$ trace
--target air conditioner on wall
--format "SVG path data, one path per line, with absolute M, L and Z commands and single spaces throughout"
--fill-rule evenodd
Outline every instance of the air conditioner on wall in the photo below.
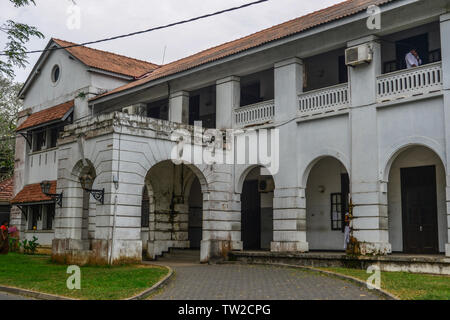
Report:
M 373 57 L 373 53 L 371 47 L 367 44 L 363 44 L 365 45 L 362 45 L 350 48 L 345 51 L 345 57 L 346 65 L 349 66 L 355 66 L 366 63 L 370 63 L 372 61 Z

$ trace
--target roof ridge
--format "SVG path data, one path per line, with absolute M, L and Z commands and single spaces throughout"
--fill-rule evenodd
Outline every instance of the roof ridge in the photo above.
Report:
M 76 45 L 77 47 L 81 47 L 99 52 L 111 54 L 120 57 L 125 58 L 139 62 L 150 64 L 156 67 L 160 67 L 162 66 L 145 60 L 139 59 L 133 57 L 127 56 L 113 52 L 105 50 L 102 50 L 94 48 L 84 45 L 69 41 L 52 37 L 51 39 L 55 42 L 58 41 L 68 43 L 72 45 Z M 66 49 L 70 49 L 72 48 L 68 48 Z
M 290 23 L 296 20 L 303 19 L 310 16 L 315 15 L 321 12 L 326 11 L 339 6 L 343 5 L 344 3 L 358 1 L 356 0 L 344 0 L 333 5 L 317 10 L 311 12 L 305 15 L 288 20 L 281 23 L 277 24 L 271 26 L 244 36 L 225 42 L 219 44 L 194 53 L 171 62 L 166 64 L 161 65 L 157 68 L 151 72 L 145 74 L 140 77 L 135 81 L 139 80 L 144 79 L 152 75 L 153 72 L 158 69 L 169 65 L 177 63 L 183 60 L 188 59 L 194 56 L 199 55 L 205 52 L 216 49 L 220 47 L 225 46 L 234 42 L 237 42 L 274 29 Z

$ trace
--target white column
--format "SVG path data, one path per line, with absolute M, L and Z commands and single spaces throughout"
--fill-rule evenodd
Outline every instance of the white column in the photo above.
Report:
M 189 92 L 183 91 L 177 91 L 179 92 L 172 93 L 169 98 L 169 121 L 186 124 L 189 123 Z
M 306 208 L 305 190 L 299 187 L 298 171 L 297 130 L 296 120 L 285 123 L 279 127 L 279 172 L 274 174 L 276 188 L 274 194 L 273 216 L 274 221 L 273 240 L 271 244 L 271 251 L 278 252 L 308 252 L 308 244 L 306 240 Z M 295 119 L 298 113 L 298 95 L 303 91 L 303 63 L 301 59 L 295 57 L 275 64 L 274 68 L 275 88 L 275 123 L 280 124 Z
M 354 236 L 359 242 L 362 254 L 387 254 L 391 252 L 391 247 L 388 238 L 387 196 L 379 177 L 377 120 L 376 97 L 376 80 L 381 71 L 381 46 L 376 37 L 370 36 L 347 43 L 349 48 L 360 45 L 369 45 L 373 53 L 373 62 L 350 68 L 351 112 L 350 111 L 352 157 L 351 162 L 351 184 L 352 198 L 354 206 Z
M 450 32 L 450 13 L 440 16 L 440 26 L 441 40 L 442 60 L 443 82 L 444 103 L 444 107 L 446 147 L 446 158 L 447 178 L 446 176 L 447 188 L 446 196 L 447 204 L 447 225 L 448 229 L 447 233 L 446 256 L 450 256 L 450 176 L 449 172 L 450 164 L 450 110 L 449 112 L 450 104 L 450 40 L 448 36 Z
M 216 129 L 228 129 L 233 128 L 235 122 L 233 118 L 234 112 L 235 109 L 240 107 L 240 77 L 231 76 L 217 81 L 216 84 Z

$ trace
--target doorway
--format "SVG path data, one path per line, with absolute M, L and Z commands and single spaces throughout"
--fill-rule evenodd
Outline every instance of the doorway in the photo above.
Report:
M 422 254 L 439 254 L 439 248 L 437 210 L 436 169 L 436 166 L 427 166 L 425 167 L 401 168 L 401 175 L 402 210 L 403 228 L 403 247 L 405 253 Z

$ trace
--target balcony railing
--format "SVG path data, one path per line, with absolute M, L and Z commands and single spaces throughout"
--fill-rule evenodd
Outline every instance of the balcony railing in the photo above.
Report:
M 299 95 L 299 110 L 300 116 L 308 116 L 325 113 L 338 111 L 349 108 L 349 87 L 348 83 L 338 85 L 312 91 Z
M 440 62 L 404 70 L 382 75 L 377 78 L 377 98 L 378 102 L 385 102 L 395 100 L 408 98 L 435 92 L 442 90 L 443 81 L 442 76 L 442 64 Z
M 262 124 L 273 120 L 275 115 L 275 104 L 273 99 L 266 101 L 250 105 L 239 108 L 234 110 L 235 123 L 237 127 L 244 127 L 252 125 Z

